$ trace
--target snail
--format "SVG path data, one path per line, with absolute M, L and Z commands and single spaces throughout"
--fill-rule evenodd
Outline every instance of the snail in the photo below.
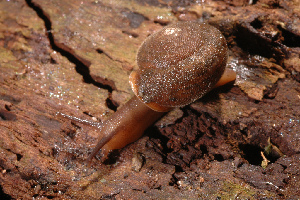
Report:
M 93 157 L 101 150 L 102 156 L 106 157 L 111 150 L 120 149 L 141 137 L 144 131 L 167 112 L 171 110 L 175 107 L 185 106 L 200 98 L 215 87 L 234 81 L 236 76 L 235 72 L 226 68 L 228 54 L 226 39 L 219 30 L 212 26 L 204 23 L 194 22 L 178 22 L 166 26 L 162 29 L 148 37 L 142 44 L 139 49 L 137 55 L 137 60 L 138 70 L 132 72 L 129 77 L 129 82 L 135 95 L 99 127 L 104 136 L 99 141 L 87 160 L 89 164 Z

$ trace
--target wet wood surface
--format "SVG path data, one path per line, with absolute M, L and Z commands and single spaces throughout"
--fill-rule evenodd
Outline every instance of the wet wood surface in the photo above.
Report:
M 0 197 L 4 199 L 208 199 L 259 199 L 266 198 L 277 199 L 300 198 L 300 36 L 300 1 L 286 1 L 182 1 L 131 0 L 123 1 L 69 1 L 13 0 L 0 2 Z M 179 20 L 198 20 L 215 26 L 225 35 L 230 52 L 228 66 L 237 72 L 236 83 L 215 90 L 191 105 L 176 109 L 148 129 L 141 139 L 114 153 L 103 163 L 98 159 L 94 159 L 90 168 L 86 167 L 85 161 L 101 133 L 95 128 L 61 117 L 57 112 L 88 120 L 102 122 L 133 96 L 128 80 L 129 73 L 137 67 L 135 57 L 139 46 L 148 36 L 168 24 Z

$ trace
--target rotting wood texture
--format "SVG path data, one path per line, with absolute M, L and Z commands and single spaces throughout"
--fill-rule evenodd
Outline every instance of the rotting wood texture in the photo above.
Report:
M 162 0 L 72 1 L 13 0 L 0 2 L 0 199 L 7 199 L 168 199 L 225 199 L 300 198 L 300 135 L 300 39 L 300 1 L 271 1 L 267 0 L 251 1 L 166 1 Z M 199 20 L 217 27 L 225 35 L 230 52 L 228 66 L 236 71 L 238 76 L 235 84 L 211 92 L 200 100 L 186 107 L 175 109 L 147 130 L 143 138 L 114 154 L 104 164 L 94 158 L 91 168 L 86 168 L 85 160 L 101 134 L 94 128 L 56 116 L 57 111 L 83 119 L 103 121 L 133 95 L 128 82 L 128 76 L 132 70 L 137 68 L 135 58 L 138 47 L 146 37 L 168 24 L 178 20 Z M 262 166 L 263 154 L 268 161 Z

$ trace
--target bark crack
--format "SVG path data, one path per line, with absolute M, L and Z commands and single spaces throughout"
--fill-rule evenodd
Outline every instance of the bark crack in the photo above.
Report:
M 52 31 L 52 24 L 49 16 L 44 11 L 41 7 L 41 6 L 31 0 L 26 0 L 27 5 L 36 12 L 39 17 L 44 21 L 46 30 L 46 34 L 49 40 L 51 48 L 55 51 L 59 53 L 63 56 L 67 58 L 70 62 L 74 64 L 76 72 L 82 75 L 84 82 L 88 84 L 92 84 L 99 88 L 107 90 L 109 95 L 107 99 L 106 100 L 106 104 L 109 109 L 116 111 L 117 107 L 113 102 L 112 99 L 112 92 L 115 88 L 111 84 L 107 84 L 100 82 L 95 81 L 92 77 L 90 73 L 89 67 L 91 64 L 91 62 L 85 59 L 80 57 L 74 53 L 74 50 L 67 46 L 56 41 L 55 40 L 54 36 L 51 31 Z M 110 82 L 105 81 L 108 83 Z

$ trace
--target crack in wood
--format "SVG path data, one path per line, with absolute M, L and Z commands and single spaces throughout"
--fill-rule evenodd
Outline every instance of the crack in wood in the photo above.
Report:
M 69 61 L 75 65 L 76 72 L 82 75 L 84 82 L 88 84 L 92 84 L 99 88 L 107 90 L 109 95 L 108 96 L 106 100 L 106 104 L 108 108 L 116 112 L 117 106 L 113 103 L 112 98 L 112 91 L 116 89 L 113 81 L 104 79 L 102 80 L 98 78 L 97 81 L 91 76 L 89 68 L 91 64 L 91 62 L 77 55 L 76 54 L 73 49 L 63 44 L 56 41 L 54 36 L 52 33 L 52 24 L 50 18 L 47 13 L 45 13 L 41 6 L 31 0 L 26 0 L 27 5 L 36 12 L 39 17 L 43 20 L 45 24 L 46 32 L 48 38 L 52 49 L 68 59 Z

